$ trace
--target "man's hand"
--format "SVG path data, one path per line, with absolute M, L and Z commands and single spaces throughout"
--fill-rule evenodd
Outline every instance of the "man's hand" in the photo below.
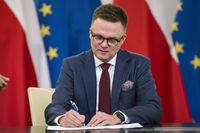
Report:
M 68 110 L 70 111 L 66 112 L 64 116 L 59 119 L 58 123 L 62 125 L 64 127 L 81 127 L 85 120 L 85 116 L 84 115 L 80 115 L 79 113 L 73 110 Z
M 97 126 L 111 125 L 115 125 L 121 123 L 121 120 L 115 115 L 105 114 L 107 113 L 101 112 L 97 112 L 90 121 L 87 125 L 88 126 L 93 126 L 91 127 L 95 126 L 99 125 Z
M 7 81 L 9 81 L 9 78 L 4 76 L 0 74 L 0 91 L 4 89 L 7 85 Z

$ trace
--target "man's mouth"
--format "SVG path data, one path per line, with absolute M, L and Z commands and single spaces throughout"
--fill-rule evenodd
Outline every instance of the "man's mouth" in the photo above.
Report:
M 103 53 L 107 53 L 109 51 L 102 50 L 98 50 Z

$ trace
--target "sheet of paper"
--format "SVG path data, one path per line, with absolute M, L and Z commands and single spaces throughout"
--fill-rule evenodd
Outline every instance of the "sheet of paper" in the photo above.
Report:
M 117 129 L 126 128 L 124 129 L 131 128 L 139 128 L 144 127 L 138 123 L 132 123 L 130 124 L 122 124 L 118 125 L 106 126 L 101 126 L 89 127 L 85 127 L 71 128 L 64 127 L 58 126 L 49 126 L 48 125 L 47 130 L 82 130 L 97 129 Z

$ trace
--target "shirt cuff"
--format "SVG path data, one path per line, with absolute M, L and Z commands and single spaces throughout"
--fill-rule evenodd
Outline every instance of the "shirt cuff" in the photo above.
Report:
M 122 111 L 118 110 L 119 111 L 115 111 L 114 114 L 117 112 L 119 112 L 124 116 L 125 120 L 120 123 L 122 124 L 128 124 L 130 121 L 128 117 L 127 118 L 127 114 L 126 116 Z
M 65 114 L 58 116 L 54 119 L 54 123 L 55 123 L 59 126 L 61 126 L 59 122 L 58 122 L 61 117 L 65 116 Z

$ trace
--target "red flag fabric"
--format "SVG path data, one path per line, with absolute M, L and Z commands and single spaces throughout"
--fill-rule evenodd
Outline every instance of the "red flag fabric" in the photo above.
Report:
M 152 72 L 157 86 L 157 90 L 162 102 L 163 112 L 162 122 L 166 123 L 187 122 L 191 122 L 191 115 L 188 106 L 185 94 L 181 76 L 179 65 L 172 53 L 172 49 L 169 44 L 169 41 L 163 30 L 167 29 L 166 23 L 168 23 L 168 19 L 164 13 L 164 7 L 167 7 L 166 3 L 168 2 L 168 6 L 176 6 L 176 1 L 170 3 L 169 1 L 159 0 L 151 3 L 151 0 L 147 1 L 143 0 L 132 0 L 134 1 L 126 0 L 115 0 L 114 3 L 118 4 L 124 8 L 128 12 L 129 21 L 127 31 L 127 38 L 123 48 L 131 51 L 143 54 L 147 56 L 151 59 L 152 63 Z M 159 16 L 155 16 L 151 9 L 152 4 L 157 10 L 155 11 L 160 14 L 157 15 Z M 161 18 L 163 23 L 159 23 L 156 17 L 160 16 L 158 15 L 162 15 Z M 160 7 L 161 4 L 163 7 Z M 161 26 L 164 25 L 164 28 Z M 169 10 L 169 8 L 166 9 Z
M 1 63 L 0 68 L 0 73 L 10 78 L 10 81 L 8 82 L 8 86 L 4 91 L 0 92 L 0 127 L 11 126 L 24 126 L 31 125 L 30 113 L 29 109 L 27 93 L 27 88 L 31 86 L 37 86 L 50 87 L 48 76 L 48 72 L 46 74 L 42 73 L 49 70 L 44 66 L 45 62 L 45 55 L 41 41 L 42 39 L 38 41 L 37 36 L 40 36 L 39 31 L 39 27 L 36 25 L 38 22 L 36 19 L 33 1 L 29 0 L 24 1 L 20 0 L 19 1 L 11 0 L 0 0 L 0 18 L 1 22 L 0 27 L 0 59 Z M 42 80 L 45 76 L 47 77 L 46 81 Z M 43 74 L 45 75 L 41 76 L 40 77 L 39 73 Z M 34 28 L 31 32 L 30 27 Z M 26 22 L 29 20 L 32 24 Z M 33 22 L 37 22 L 35 25 L 31 25 L 35 23 Z M 29 16 L 26 14 L 30 12 Z M 39 34 L 35 36 L 32 34 L 38 34 Z M 39 58 L 37 63 L 37 58 Z M 38 32 L 35 31 L 38 30 Z

